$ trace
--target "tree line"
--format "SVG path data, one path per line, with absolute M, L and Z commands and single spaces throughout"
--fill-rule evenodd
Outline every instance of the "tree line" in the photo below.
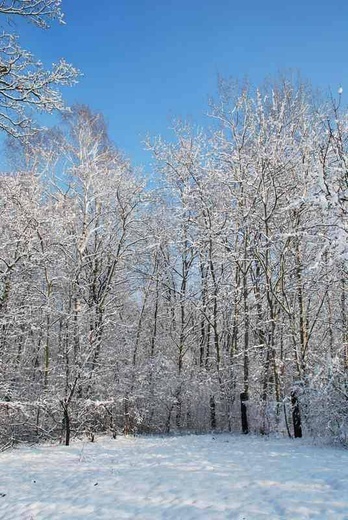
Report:
M 309 87 L 282 80 L 259 89 L 222 83 L 218 101 L 210 108 L 214 124 L 206 131 L 178 123 L 170 143 L 159 138 L 147 143 L 158 179 L 151 189 L 110 141 L 103 117 L 80 105 L 64 116 L 62 126 L 13 144 L 12 153 L 22 170 L 1 177 L 0 315 L 1 375 L 1 431 L 4 438 L 51 437 L 74 434 L 109 430 L 131 432 L 209 431 L 282 432 L 297 436 L 306 433 L 347 440 L 347 375 L 348 363 L 346 307 L 347 281 L 347 172 L 346 163 L 347 115 L 333 99 L 318 105 Z

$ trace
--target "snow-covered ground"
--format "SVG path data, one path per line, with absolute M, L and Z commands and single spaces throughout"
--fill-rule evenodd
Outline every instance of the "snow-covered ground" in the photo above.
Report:
M 169 519 L 178 520 L 201 519 L 268 519 L 348 519 L 348 450 L 312 446 L 303 441 L 260 438 L 251 436 L 211 435 L 193 436 L 119 438 L 115 440 L 99 437 L 95 443 L 75 442 L 70 447 L 52 446 L 23 447 L 0 455 L 0 518 L 7 520 L 49 520 L 92 519 L 101 520 L 142 519 Z

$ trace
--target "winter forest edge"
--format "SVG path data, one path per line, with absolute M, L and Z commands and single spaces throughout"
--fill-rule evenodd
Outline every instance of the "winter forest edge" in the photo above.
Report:
M 258 88 L 221 80 L 217 98 L 210 106 L 211 125 L 203 129 L 178 121 L 173 127 L 173 140 L 149 139 L 146 145 L 153 158 L 154 177 L 149 184 L 110 141 L 103 116 L 82 105 L 63 112 L 61 126 L 38 133 L 25 113 L 26 106 L 48 111 L 64 108 L 52 86 L 73 84 L 79 72 L 64 62 L 49 74 L 39 68 L 36 75 L 20 76 L 27 67 L 35 65 L 9 35 L 3 35 L 0 75 L 4 81 L 0 93 L 9 105 L 4 107 L 0 125 L 10 137 L 6 150 L 14 165 L 13 172 L 0 175 L 1 240 L 0 253 L 0 445 L 5 446 L 21 441 L 61 439 L 68 445 L 71 436 L 100 433 L 236 431 L 318 437 L 348 444 L 347 236 L 348 232 L 348 114 L 341 102 L 342 92 L 325 99 L 304 82 L 281 77 Z M 45 1 L 45 14 L 23 13 L 41 27 L 47 19 L 60 19 L 59 2 Z

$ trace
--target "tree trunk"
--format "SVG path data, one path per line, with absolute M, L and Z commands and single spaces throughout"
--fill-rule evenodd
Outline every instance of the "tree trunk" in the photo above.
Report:
M 63 434 L 65 431 L 65 445 L 69 447 L 70 441 L 71 432 L 70 421 L 70 417 L 68 411 L 68 406 L 66 403 L 62 403 L 63 409 Z
M 211 430 L 215 430 L 217 425 L 216 416 L 216 406 L 215 399 L 213 395 L 211 395 L 210 398 L 210 422 Z
M 249 428 L 247 414 L 247 407 L 246 403 L 248 399 L 248 394 L 244 392 L 243 391 L 240 395 L 241 405 L 241 412 L 242 432 L 244 434 L 248 434 L 249 432 Z
M 292 415 L 293 420 L 294 436 L 296 438 L 301 438 L 302 436 L 301 416 L 300 411 L 298 399 L 295 389 L 291 393 Z

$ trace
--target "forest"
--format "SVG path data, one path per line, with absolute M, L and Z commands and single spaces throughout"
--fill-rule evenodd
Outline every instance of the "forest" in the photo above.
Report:
M 0 124 L 9 136 L 6 147 L 12 171 L 0 174 L 0 444 L 4 446 L 21 441 L 60 439 L 68 445 L 72 437 L 102 433 L 236 432 L 266 434 L 277 433 L 292 437 L 310 436 L 348 444 L 348 263 L 348 112 L 341 101 L 342 93 L 324 96 L 303 81 L 280 76 L 259 86 L 221 79 L 216 98 L 209 106 L 209 123 L 204 127 L 178 120 L 173 123 L 172 138 L 150 137 L 146 143 L 154 173 L 148 178 L 138 171 L 109 138 L 104 116 L 81 104 L 62 112 L 61 123 L 48 130 L 34 131 L 30 119 L 24 117 L 25 104 L 48 111 L 62 108 L 51 83 L 72 84 L 79 73 L 64 62 L 49 76 L 40 70 L 19 80 L 22 73 L 13 51 L 29 62 L 32 58 L 17 50 L 6 35 L 6 45 L 1 42 L 0 95 L 4 102 Z M 40 26 L 48 16 L 59 17 L 58 1 L 37 2 L 53 9 L 40 15 L 24 13 Z

